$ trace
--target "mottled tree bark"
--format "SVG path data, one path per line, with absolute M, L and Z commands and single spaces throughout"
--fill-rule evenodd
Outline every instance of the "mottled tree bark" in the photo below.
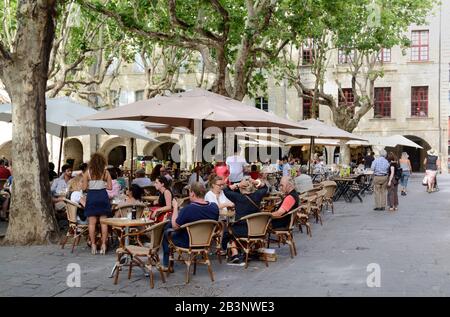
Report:
M 0 61 L 0 77 L 5 84 L 12 101 L 12 120 L 13 124 L 12 145 L 12 152 L 14 175 L 9 227 L 4 242 L 17 245 L 46 243 L 56 236 L 58 230 L 51 202 L 50 189 L 48 174 L 48 152 L 46 142 L 46 112 L 45 97 L 49 60 L 55 28 L 55 10 L 56 4 L 54 0 L 24 0 L 19 2 L 17 16 L 18 28 L 12 52 L 3 51 Z

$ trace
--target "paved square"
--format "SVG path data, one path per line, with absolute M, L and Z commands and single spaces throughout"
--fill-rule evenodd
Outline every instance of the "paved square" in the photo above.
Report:
M 112 251 L 105 256 L 92 256 L 88 248 L 80 247 L 72 255 L 69 249 L 61 250 L 58 245 L 23 247 L 0 247 L 0 296 L 450 296 L 450 176 L 438 175 L 440 191 L 429 195 L 421 184 L 422 174 L 417 174 L 411 178 L 408 197 L 400 196 L 400 209 L 395 213 L 373 211 L 373 196 L 366 196 L 363 204 L 356 200 L 352 203 L 339 202 L 335 204 L 335 215 L 325 211 L 323 227 L 314 223 L 312 239 L 295 231 L 298 253 L 295 259 L 290 259 L 288 246 L 275 247 L 279 261 L 269 263 L 269 269 L 261 261 L 251 262 L 248 269 L 212 261 L 216 281 L 211 283 L 205 267 L 199 266 L 189 285 L 184 284 L 185 267 L 180 264 L 175 265 L 176 272 L 167 278 L 167 283 L 163 284 L 156 274 L 154 290 L 149 288 L 149 282 L 138 269 L 134 270 L 131 280 L 127 280 L 127 272 L 122 272 L 117 286 L 108 277 L 115 259 Z M 69 288 L 65 282 L 70 273 L 66 271 L 69 263 L 78 263 L 81 269 L 81 287 Z M 381 288 L 368 288 L 366 281 L 371 272 L 367 272 L 367 266 L 372 263 L 379 263 L 381 270 Z

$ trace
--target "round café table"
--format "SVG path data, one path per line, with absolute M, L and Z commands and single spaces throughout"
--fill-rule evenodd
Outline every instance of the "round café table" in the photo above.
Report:
M 128 233 L 130 227 L 141 227 L 151 225 L 155 222 L 152 220 L 148 220 L 143 218 L 141 219 L 115 218 L 105 218 L 100 220 L 100 224 L 105 224 L 113 227 L 114 228 L 119 228 L 123 230 L 118 230 L 119 234 L 119 244 L 120 242 L 119 248 L 123 248 L 129 244 L 128 238 L 123 239 L 122 237 Z M 112 278 L 116 269 L 118 268 L 118 264 L 116 263 L 113 268 L 111 273 L 109 277 Z M 128 261 L 127 257 L 124 261 Z

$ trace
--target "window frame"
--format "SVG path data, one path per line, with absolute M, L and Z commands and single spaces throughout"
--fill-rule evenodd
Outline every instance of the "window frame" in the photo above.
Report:
M 352 88 L 342 88 L 342 90 L 345 96 L 345 100 L 343 100 L 341 94 L 339 90 L 338 91 L 338 107 L 345 106 L 349 108 L 352 108 L 354 113 L 354 103 L 355 97 Z M 348 97 L 350 95 L 351 98 L 351 102 L 348 101 Z M 347 93 L 345 92 L 349 92 L 349 94 L 345 94 Z
M 312 99 L 303 97 L 302 100 L 302 116 L 303 120 L 311 119 L 312 117 Z M 316 118 L 319 118 L 320 112 L 320 107 L 317 107 L 315 112 Z
M 429 106 L 429 86 L 412 86 L 411 89 L 411 117 L 418 118 L 428 118 L 429 112 L 428 114 Z M 423 106 L 425 109 L 425 114 L 427 115 L 420 115 L 420 112 L 423 111 Z M 422 100 L 419 96 L 425 96 L 426 98 Z M 419 94 L 423 89 L 426 93 Z
M 412 30 L 411 35 L 411 61 L 416 62 L 421 62 L 430 61 L 430 33 L 428 29 L 423 29 L 421 30 Z M 422 38 L 422 33 L 426 33 L 427 35 L 427 44 L 423 44 Z M 422 48 L 425 48 L 425 46 L 427 50 L 426 52 L 427 56 L 426 59 L 423 58 L 422 53 Z M 418 44 L 414 44 L 414 38 L 413 34 L 417 34 L 418 36 Z M 414 54 L 416 49 L 418 50 L 417 55 L 417 59 L 414 58 Z
M 259 96 L 255 98 L 255 106 L 256 108 L 264 111 L 269 112 L 269 98 L 265 96 Z
M 392 91 L 391 87 L 377 87 L 375 88 L 374 89 L 374 118 L 378 119 L 381 118 L 391 118 L 392 116 Z M 380 92 L 382 98 L 379 101 L 377 98 L 377 92 Z M 388 100 L 385 99 L 386 95 L 386 92 L 390 92 L 388 94 Z M 388 114 L 388 115 L 384 114 L 387 112 L 386 109 L 388 109 Z

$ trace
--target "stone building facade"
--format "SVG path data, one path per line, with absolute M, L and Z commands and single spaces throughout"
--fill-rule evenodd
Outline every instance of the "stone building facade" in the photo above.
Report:
M 377 80 L 375 86 L 380 96 L 384 96 L 375 109 L 370 110 L 361 120 L 354 133 L 364 136 L 400 134 L 423 146 L 425 150 L 417 150 L 410 148 L 397 148 L 397 151 L 408 151 L 415 170 L 423 170 L 423 160 L 427 149 L 434 148 L 439 152 L 443 162 L 444 171 L 446 172 L 450 149 L 449 136 L 450 90 L 450 1 L 443 1 L 441 7 L 436 9 L 434 14 L 429 16 L 428 25 L 411 25 L 408 32 L 413 44 L 413 48 L 405 49 L 395 47 L 383 53 L 384 77 Z M 63 150 L 64 158 L 71 158 L 78 162 L 87 161 L 93 152 L 100 151 L 116 163 L 130 157 L 130 141 L 119 137 L 109 136 L 84 136 L 66 139 Z M 287 82 L 276 83 L 273 78 L 269 78 L 267 91 L 261 93 L 259 97 L 254 99 L 244 98 L 245 103 L 257 106 L 285 118 L 297 121 L 304 119 L 307 112 L 303 100 L 299 98 L 295 89 L 288 86 Z M 130 103 L 142 98 L 145 85 L 145 77 L 141 69 L 134 64 L 121 66 L 120 75 L 110 88 L 120 93 L 118 100 L 118 106 Z M 162 159 L 168 159 L 171 145 L 180 143 L 183 161 L 191 161 L 192 155 L 188 149 L 192 149 L 192 141 L 181 135 L 153 134 L 161 143 L 145 142 L 137 139 L 134 155 L 154 155 Z M 325 89 L 327 93 L 338 95 L 338 87 L 334 80 L 338 77 L 344 88 L 351 88 L 350 80 L 345 71 L 347 66 L 339 61 L 339 53 L 337 49 L 333 54 L 326 75 Z M 177 84 L 178 90 L 186 90 L 196 87 L 201 77 L 200 73 L 189 74 L 181 71 Z M 11 137 L 7 123 L 0 123 L 0 156 L 4 155 L 8 157 Z M 59 151 L 59 137 L 48 136 L 50 160 L 56 162 Z M 332 113 L 326 106 L 320 106 L 318 118 L 332 125 Z M 328 161 L 332 160 L 335 148 L 327 147 Z M 207 74 L 208 83 L 213 83 L 213 74 Z M 283 148 L 281 153 L 286 154 L 291 149 Z M 305 66 L 305 75 L 310 70 Z

